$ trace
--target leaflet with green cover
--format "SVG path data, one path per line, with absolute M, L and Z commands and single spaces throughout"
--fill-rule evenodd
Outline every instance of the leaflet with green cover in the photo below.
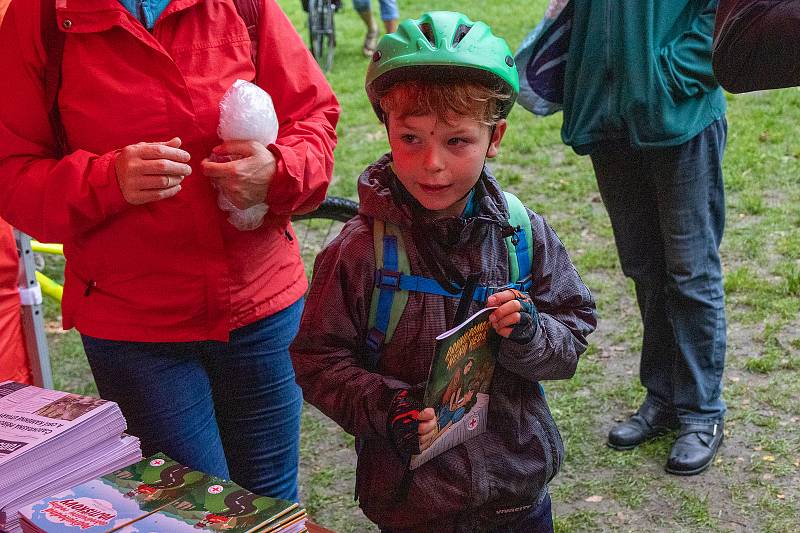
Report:
M 137 522 L 136 527 L 142 531 L 190 532 L 207 530 L 222 531 L 233 533 L 248 533 L 252 531 L 259 531 L 269 526 L 282 524 L 289 513 L 299 506 L 295 503 L 285 500 L 256 495 L 233 482 L 211 477 L 205 482 L 194 485 L 182 496 L 157 512 Z
M 256 495 L 234 483 L 194 470 L 160 453 L 127 467 L 41 500 L 20 510 L 24 532 L 45 531 L 49 533 L 131 531 L 228 531 L 232 533 L 244 533 L 282 525 L 298 506 L 293 502 Z
M 494 370 L 499 339 L 487 318 L 495 308 L 485 308 L 455 327 L 437 337 L 436 353 L 432 362 L 423 400 L 424 406 L 433 408 L 437 418 L 436 437 L 422 453 L 412 456 L 410 463 L 411 470 L 417 468 L 432 458 L 473 437 L 486 431 L 489 399 L 489 389 Z

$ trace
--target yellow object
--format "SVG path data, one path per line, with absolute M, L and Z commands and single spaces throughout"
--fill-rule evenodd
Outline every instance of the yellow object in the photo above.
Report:
M 63 294 L 63 287 L 42 273 L 37 271 L 35 274 L 37 280 L 41 287 L 42 294 L 61 302 Z
M 56 243 L 41 243 L 32 239 L 31 243 L 31 247 L 34 252 L 45 253 L 59 255 L 64 255 L 63 250 L 63 245 Z

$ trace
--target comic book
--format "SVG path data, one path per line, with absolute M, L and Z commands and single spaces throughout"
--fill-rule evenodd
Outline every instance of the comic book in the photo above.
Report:
M 45 531 L 49 533 L 84 532 L 89 533 L 122 530 L 132 523 L 168 505 L 188 490 L 187 487 L 206 480 L 208 476 L 179 463 L 160 453 L 107 475 L 89 481 L 34 503 L 20 510 L 23 531 Z
M 106 532 L 132 533 L 137 532 L 224 531 L 232 533 L 248 533 L 258 531 L 301 531 L 304 524 L 305 510 L 299 511 L 296 503 L 254 494 L 233 483 L 187 467 L 160 453 L 132 465 L 37 502 L 21 510 L 23 532 L 27 533 Z M 291 528 L 286 524 L 291 519 Z
M 285 500 L 256 495 L 233 482 L 210 476 L 205 482 L 196 484 L 180 497 L 165 507 L 139 521 L 135 525 L 138 531 L 167 531 L 172 532 L 223 531 L 231 533 L 247 533 L 266 530 L 273 531 L 284 531 L 285 522 L 292 518 L 297 518 L 298 504 Z M 302 511 L 303 518 L 306 512 Z
M 426 449 L 411 458 L 410 469 L 415 469 L 437 455 L 469 439 L 486 431 L 489 399 L 489 389 L 494 369 L 499 339 L 487 318 L 495 308 L 485 308 L 450 330 L 443 333 L 437 337 L 436 351 L 430 370 L 423 401 L 424 407 L 433 407 L 437 418 L 437 436 Z

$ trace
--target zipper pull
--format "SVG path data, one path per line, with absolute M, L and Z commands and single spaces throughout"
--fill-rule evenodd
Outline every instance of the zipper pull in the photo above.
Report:
M 91 291 L 95 286 L 96 288 L 96 282 L 93 280 L 89 280 L 86 285 L 86 290 L 85 288 L 84 296 L 87 297 L 90 295 Z

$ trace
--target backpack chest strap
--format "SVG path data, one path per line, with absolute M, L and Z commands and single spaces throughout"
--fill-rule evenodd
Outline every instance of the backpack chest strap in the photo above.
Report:
M 456 293 L 447 292 L 436 280 L 405 273 L 411 272 L 401 230 L 397 226 L 378 219 L 373 219 L 373 240 L 376 267 L 369 319 L 369 326 L 366 337 L 366 369 L 376 371 L 384 345 L 393 336 L 411 291 L 457 299 L 461 298 L 463 289 Z M 477 286 L 473 294 L 473 300 L 484 304 L 492 294 L 508 289 L 514 289 L 527 293 L 532 287 L 531 265 L 532 257 L 532 230 L 527 211 L 519 200 L 512 193 L 505 193 L 509 211 L 509 223 L 514 229 L 513 234 L 506 238 L 510 283 L 498 286 Z
M 384 268 L 376 271 L 375 276 L 375 287 L 380 291 L 410 291 L 428 294 L 432 294 L 457 299 L 461 298 L 463 291 L 453 293 L 444 289 L 435 279 L 401 273 Z M 490 285 L 482 285 L 477 287 L 473 295 L 473 300 L 480 303 L 484 303 L 494 293 L 509 289 L 514 289 L 526 292 L 532 285 L 530 274 L 524 279 L 498 286 Z

